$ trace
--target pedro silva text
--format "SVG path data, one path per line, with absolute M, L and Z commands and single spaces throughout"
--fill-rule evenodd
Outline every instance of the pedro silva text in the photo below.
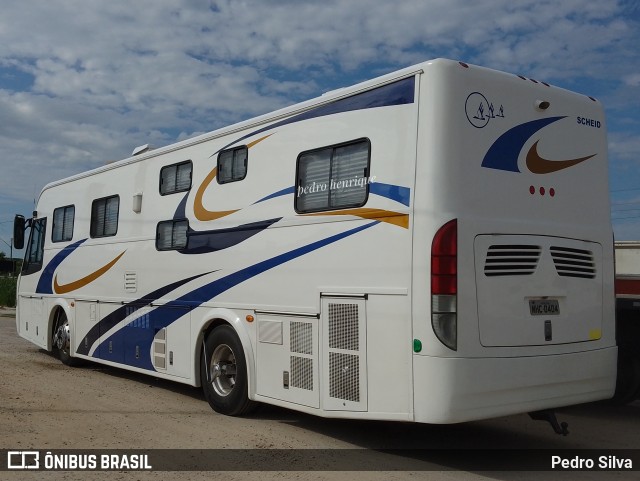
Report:
M 566 458 L 554 455 L 552 456 L 551 465 L 552 469 L 563 469 L 570 470 L 574 469 L 581 470 L 597 469 L 608 470 L 624 470 L 633 469 L 633 464 L 632 459 L 626 458 L 621 458 L 611 455 L 607 455 L 599 456 L 597 459 L 577 456 Z

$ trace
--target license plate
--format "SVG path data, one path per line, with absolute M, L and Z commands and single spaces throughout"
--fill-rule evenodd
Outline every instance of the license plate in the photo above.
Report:
M 558 300 L 552 299 L 544 299 L 540 300 L 529 300 L 529 307 L 531 316 L 556 315 L 560 314 L 559 304 Z

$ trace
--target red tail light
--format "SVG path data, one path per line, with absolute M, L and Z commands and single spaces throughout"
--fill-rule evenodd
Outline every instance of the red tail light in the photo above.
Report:
M 446 346 L 453 350 L 457 350 L 457 220 L 454 219 L 441 227 L 433 238 L 431 257 L 431 290 L 432 294 L 431 313 L 432 327 L 437 338 Z
M 435 295 L 457 295 L 457 220 L 454 219 L 441 227 L 434 237 L 431 252 L 431 293 Z

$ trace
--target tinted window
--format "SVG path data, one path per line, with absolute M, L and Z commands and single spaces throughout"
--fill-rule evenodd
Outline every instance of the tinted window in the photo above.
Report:
M 192 161 L 187 161 L 181 163 L 170 165 L 162 168 L 160 175 L 160 194 L 165 195 L 180 192 L 187 191 L 191 188 L 192 176 Z
M 30 237 L 25 254 L 22 270 L 22 275 L 27 275 L 39 271 L 42 267 L 44 250 L 44 246 L 46 226 L 46 218 L 43 218 L 32 221 Z
M 370 142 L 365 139 L 346 144 L 337 145 L 306 152 L 299 155 L 297 165 L 297 176 L 295 202 L 295 210 L 302 213 L 345 208 L 350 207 L 359 207 L 365 204 L 368 196 L 370 147 Z
M 172 220 L 158 223 L 156 235 L 156 248 L 159 250 L 176 250 L 185 248 L 187 245 L 188 220 Z
M 54 209 L 52 232 L 52 241 L 57 242 L 68 241 L 72 240 L 74 223 L 75 209 L 73 205 Z
M 217 179 L 220 184 L 242 180 L 246 177 L 248 160 L 248 150 L 246 146 L 226 150 L 221 152 L 218 157 L 217 175 Z
M 119 195 L 94 200 L 92 204 L 90 234 L 92 238 L 98 237 L 115 236 L 117 232 L 118 226 L 119 200 Z

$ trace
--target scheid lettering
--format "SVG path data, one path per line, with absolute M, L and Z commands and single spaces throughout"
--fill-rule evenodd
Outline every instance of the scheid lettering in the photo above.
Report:
M 577 123 L 586 126 L 597 128 L 601 128 L 601 122 L 597 120 L 581 117 L 577 117 Z

